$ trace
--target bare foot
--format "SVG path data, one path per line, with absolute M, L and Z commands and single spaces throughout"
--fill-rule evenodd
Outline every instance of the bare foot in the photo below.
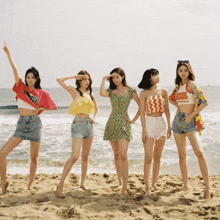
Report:
M 127 189 L 122 189 L 122 194 L 127 195 L 128 194 Z
M 63 186 L 62 188 L 59 184 L 57 187 L 56 193 L 55 191 L 55 196 L 59 198 L 63 198 L 65 196 L 62 196 Z
M 188 186 L 184 186 L 182 189 L 182 191 L 188 191 L 189 189 L 189 187 Z
M 81 188 L 86 191 L 90 191 L 90 190 L 87 186 L 83 185 L 80 185 L 80 189 Z
M 205 199 L 209 199 L 210 198 L 210 194 L 209 189 L 205 189 L 204 192 L 204 197 Z
M 156 190 L 162 190 L 162 188 L 157 186 L 155 183 L 153 186 L 152 184 L 152 188 Z
M 150 194 L 150 187 L 148 190 L 146 187 L 145 191 L 145 195 L 149 196 Z
M 6 182 L 5 186 L 1 188 L 3 189 L 2 190 L 3 194 L 6 194 L 7 190 L 8 185 L 9 187 L 9 182 Z

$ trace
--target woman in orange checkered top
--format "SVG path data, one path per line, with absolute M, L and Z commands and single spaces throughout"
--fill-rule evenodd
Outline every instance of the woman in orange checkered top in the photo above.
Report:
M 153 167 L 152 188 L 159 189 L 159 188 L 156 184 L 160 169 L 160 162 L 162 154 L 166 139 L 170 138 L 171 134 L 170 119 L 170 115 L 168 99 L 168 93 L 166 89 L 160 88 L 158 87 L 159 79 L 159 71 L 155 69 L 149 69 L 144 72 L 142 80 L 137 87 L 143 89 L 140 94 L 140 110 L 142 129 L 142 140 L 144 147 L 145 154 L 144 167 L 144 171 L 145 191 L 146 195 L 150 195 L 150 173 L 152 161 L 153 159 Z M 166 123 L 162 113 L 165 113 L 167 124 Z

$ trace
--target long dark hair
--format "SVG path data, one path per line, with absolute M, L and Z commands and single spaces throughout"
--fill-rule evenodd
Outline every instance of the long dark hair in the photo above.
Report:
M 92 95 L 91 97 L 92 91 L 92 80 L 90 74 L 89 75 L 88 71 L 84 70 L 81 70 L 78 74 L 79 75 L 88 75 L 89 77 L 90 82 L 89 85 L 86 89 L 88 91 L 89 91 L 90 96 L 93 101 Z M 82 80 L 76 80 L 76 84 L 77 88 L 76 89 L 80 94 L 80 96 L 83 96 L 83 94 L 81 90 L 80 89 L 81 86 L 80 83 Z
M 121 68 L 115 68 L 109 73 L 111 74 L 116 73 L 120 75 L 121 77 L 125 77 L 122 79 L 122 82 L 123 86 L 127 86 L 127 84 L 124 70 Z M 108 79 L 110 83 L 109 88 L 112 90 L 116 89 L 117 87 L 113 81 L 111 76 L 109 79 Z
M 25 77 L 25 83 L 27 87 L 28 85 L 26 79 L 28 74 L 31 73 L 33 73 L 34 77 L 36 80 L 35 85 L 34 83 L 34 88 L 37 89 L 42 89 L 40 85 L 41 81 L 38 70 L 34 67 L 29 68 L 26 72 Z
M 182 82 L 182 80 L 178 73 L 178 69 L 182 66 L 186 66 L 187 70 L 188 68 L 189 74 L 188 79 L 194 81 L 195 79 L 195 75 L 190 64 L 191 63 L 187 63 L 183 61 L 179 63 L 178 64 L 176 70 L 176 74 L 175 83 L 176 85 L 180 85 Z
M 153 76 L 158 75 L 159 75 L 159 71 L 156 69 L 151 68 L 151 69 L 146 70 L 143 75 L 143 77 L 141 81 L 138 85 L 139 88 L 147 90 L 148 89 L 152 87 L 153 85 L 151 78 L 152 74 Z

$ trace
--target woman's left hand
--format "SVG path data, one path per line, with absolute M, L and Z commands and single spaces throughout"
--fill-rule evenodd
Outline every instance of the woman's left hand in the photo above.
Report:
M 171 130 L 170 126 L 167 130 L 167 138 L 168 140 L 171 136 Z
M 91 118 L 90 119 L 90 123 L 93 124 L 95 123 L 95 120 Z
M 42 107 L 40 107 L 36 109 L 36 114 L 37 116 L 39 111 L 44 111 L 46 109 Z
M 186 117 L 182 119 L 186 124 L 190 124 L 192 120 L 193 119 L 189 116 L 186 116 Z
M 126 121 L 132 124 L 134 124 L 133 120 L 130 119 L 128 115 L 126 118 Z

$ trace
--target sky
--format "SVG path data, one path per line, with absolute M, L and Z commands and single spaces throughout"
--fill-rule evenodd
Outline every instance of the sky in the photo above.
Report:
M 124 69 L 128 84 L 136 87 L 139 83 L 145 70 L 151 68 L 157 68 L 160 73 L 160 85 L 165 86 L 174 86 L 174 82 L 176 71 L 177 60 L 189 60 L 195 73 L 197 85 L 206 86 L 220 86 L 220 0 L 214 0 L 128 0 L 64 0 L 0 0 L 0 45 L 6 40 L 22 80 L 27 69 L 33 66 L 39 70 L 43 88 L 50 87 L 59 87 L 56 78 L 64 76 L 75 75 L 82 69 L 89 71 L 92 77 L 94 87 L 99 87 L 104 76 L 109 74 L 113 68 L 120 67 Z M 13 73 L 3 49 L 0 53 L 0 88 L 11 88 L 14 83 Z M 68 84 L 75 85 L 74 80 L 69 80 Z

